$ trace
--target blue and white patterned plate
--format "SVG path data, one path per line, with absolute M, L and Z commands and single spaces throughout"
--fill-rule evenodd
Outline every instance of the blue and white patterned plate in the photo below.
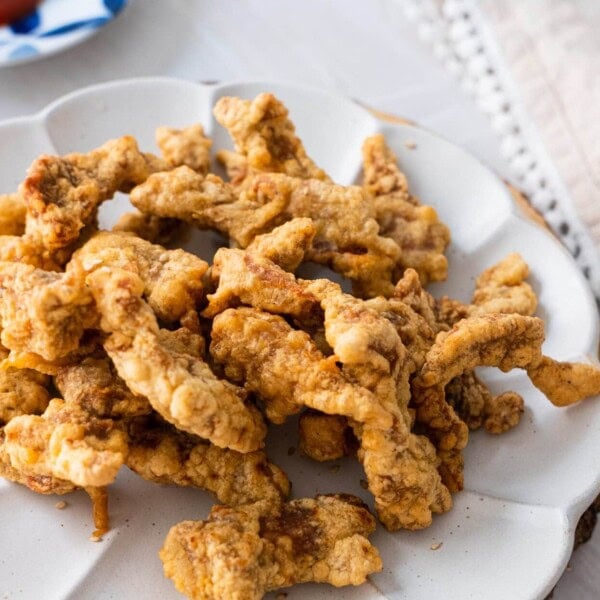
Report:
M 35 60 L 56 53 L 82 41 L 92 35 L 101 27 L 112 20 L 126 4 L 126 0 L 44 0 L 36 10 L 25 17 L 6 26 L 0 27 L 0 67 Z

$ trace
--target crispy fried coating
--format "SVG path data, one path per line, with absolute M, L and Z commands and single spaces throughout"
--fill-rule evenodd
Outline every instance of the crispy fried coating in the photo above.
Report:
M 268 461 L 264 451 L 259 451 L 243 454 L 232 450 L 219 448 L 195 436 L 181 432 L 153 415 L 131 420 L 129 424 L 129 452 L 126 465 L 145 479 L 159 483 L 198 487 L 212 492 L 220 502 L 232 506 L 266 500 L 277 503 L 289 495 L 290 484 L 284 472 L 278 467 Z
M 527 373 L 533 384 L 544 393 L 555 406 L 568 406 L 585 398 L 600 395 L 600 369 L 595 365 L 584 363 L 559 362 L 545 356 L 537 363 L 528 367 Z
M 541 345 L 544 338 L 543 323 L 539 318 L 516 315 L 491 314 L 462 320 L 449 331 L 439 333 L 434 344 L 427 354 L 426 361 L 417 377 L 413 381 L 413 398 L 417 411 L 417 420 L 429 428 L 437 446 L 442 450 L 462 449 L 466 446 L 468 435 L 467 428 L 446 401 L 444 388 L 450 380 L 477 366 L 494 366 L 506 371 L 519 367 L 524 368 L 541 360 Z
M 346 495 L 322 495 L 312 499 L 304 498 L 281 504 L 258 503 L 235 508 L 214 506 L 206 521 L 183 521 L 170 530 L 160 554 L 166 576 L 173 580 L 177 589 L 192 600 L 260 600 L 266 592 L 309 581 L 328 583 L 334 586 L 361 585 L 369 574 L 380 571 L 383 566 L 378 553 L 366 537 L 375 530 L 375 521 L 364 504 L 357 497 Z
M 532 288 L 525 280 L 529 274 L 529 266 L 518 253 L 511 253 L 498 263 L 482 272 L 476 280 L 476 287 L 473 297 L 470 316 L 491 313 L 516 313 L 528 316 L 533 314 L 537 307 L 537 298 Z
M 333 360 L 325 358 L 318 350 L 308 334 L 294 329 L 282 318 L 253 308 L 243 308 L 229 309 L 214 318 L 210 351 L 214 359 L 223 365 L 228 378 L 237 382 L 244 382 L 246 389 L 258 394 L 264 402 L 267 418 L 276 423 L 282 423 L 286 417 L 299 412 L 303 406 L 310 407 L 325 413 L 349 416 L 360 422 L 371 420 L 381 421 L 384 427 L 390 424 L 391 418 L 382 408 L 373 394 L 364 388 L 348 383 Z
M 256 191 L 249 195 L 245 190 L 238 195 L 232 186 L 211 173 L 203 177 L 186 166 L 182 166 L 167 172 L 157 173 L 149 177 L 147 181 L 133 189 L 130 195 L 131 203 L 144 213 L 183 220 L 201 229 L 215 229 L 228 236 L 240 246 L 245 247 L 252 241 L 255 236 L 271 229 L 285 208 L 288 198 L 276 190 Z
M 151 407 L 147 399 L 132 393 L 119 376 L 111 360 L 106 355 L 100 358 L 92 357 L 86 357 L 82 361 L 66 366 L 59 367 L 55 379 L 55 385 L 62 396 L 68 404 L 77 406 L 83 411 L 96 418 L 112 418 L 116 419 L 147 414 L 151 411 Z
M 330 181 L 325 172 L 316 166 L 307 154 L 302 142 L 295 134 L 295 126 L 288 117 L 288 109 L 272 93 L 261 93 L 253 101 L 245 100 L 235 97 L 221 97 L 213 108 L 213 113 L 218 122 L 227 129 L 233 140 L 236 151 L 247 159 L 248 167 L 254 171 L 282 173 L 305 179 L 309 178 Z
M 471 304 L 464 304 L 456 300 L 444 296 L 435 304 L 439 321 L 451 326 L 466 317 L 494 313 L 510 314 L 515 313 L 527 316 L 533 315 L 537 307 L 537 297 L 531 286 L 525 280 L 529 274 L 529 266 L 518 253 L 511 253 L 502 260 L 481 273 L 476 280 L 476 285 Z
M 311 219 L 307 218 L 295 218 L 267 233 L 256 236 L 246 249 L 250 253 L 258 255 L 270 260 L 284 270 L 292 273 L 303 261 L 311 246 L 317 230 Z
M 508 391 L 496 396 L 492 396 L 485 405 L 485 419 L 483 423 L 485 429 L 489 432 L 495 434 L 500 434 L 510 429 L 518 424 L 524 411 L 524 403 L 523 398 L 517 393 L 512 391 Z
M 466 423 L 470 430 L 475 430 L 483 426 L 489 433 L 500 434 L 517 425 L 524 410 L 523 398 L 515 392 L 505 392 L 494 397 L 485 385 L 479 380 L 474 371 L 468 370 L 450 381 L 445 388 L 445 399 L 454 409 L 460 419 Z
M 336 286 L 317 283 L 320 288 L 319 296 L 325 313 L 325 329 L 326 337 L 337 358 L 343 365 L 343 372 L 350 380 L 374 392 L 382 406 L 392 418 L 392 427 L 382 427 L 374 421 L 354 425 L 354 430 L 360 442 L 358 456 L 364 467 L 370 492 L 374 495 L 376 510 L 381 521 L 389 530 L 422 528 L 431 524 L 432 512 L 442 512 L 450 508 L 451 500 L 448 491 L 442 483 L 437 470 L 438 462 L 435 449 L 426 438 L 411 433 L 412 417 L 408 409 L 410 363 L 406 358 L 406 351 L 393 323 L 365 302 L 343 293 Z
M 103 266 L 120 268 L 139 275 L 144 283 L 144 296 L 159 319 L 169 323 L 180 321 L 197 321 L 196 309 L 202 296 L 202 278 L 208 267 L 207 263 L 196 256 L 179 249 L 167 250 L 161 246 L 153 244 L 129 234 L 102 232 L 90 239 L 74 256 L 69 266 L 70 271 L 88 273 Z
M 101 317 L 101 328 L 110 335 L 104 345 L 119 374 L 133 393 L 147 397 L 154 409 L 164 418 L 182 430 L 208 439 L 218 446 L 248 452 L 258 449 L 262 444 L 266 431 L 261 417 L 257 410 L 245 403 L 245 393 L 239 388 L 216 377 L 205 362 L 197 356 L 175 350 L 171 344 L 161 339 L 156 318 L 151 308 L 142 299 L 145 286 L 141 279 L 133 273 L 116 268 L 101 267 L 87 276 L 86 280 L 94 295 Z
M 105 486 L 113 481 L 127 454 L 127 444 L 126 435 L 112 419 L 95 419 L 75 405 L 65 403 L 62 399 L 53 399 L 42 416 L 26 415 L 13 418 L 5 427 L 5 449 L 12 467 L 26 474 L 49 476 L 69 481 L 78 486 Z
M 210 150 L 213 142 L 205 135 L 202 125 L 196 124 L 182 129 L 171 128 L 162 126 L 157 128 L 155 134 L 156 143 L 160 149 L 163 160 L 171 167 L 186 165 L 198 173 L 205 174 L 210 170 Z
M 0 262 L 0 316 L 2 329 L 1 342 L 7 348 L 16 353 L 33 353 L 51 362 L 78 348 L 80 340 L 85 329 L 94 326 L 97 319 L 93 299 L 89 291 L 69 274 L 49 272 L 19 263 Z
M 422 386 L 445 385 L 453 378 L 468 370 L 478 366 L 495 366 L 505 372 L 517 367 L 524 368 L 541 361 L 541 345 L 544 339 L 543 323 L 540 318 L 517 315 L 490 314 L 462 320 L 449 331 L 439 333 L 434 344 L 428 353 L 425 363 L 419 375 L 417 383 Z
M 50 474 L 35 473 L 28 469 L 24 469 L 16 468 L 12 465 L 10 456 L 7 451 L 6 436 L 4 428 L 0 428 L 0 477 L 18 483 L 27 487 L 34 492 L 45 495 L 54 494 L 60 495 L 69 493 L 79 488 L 70 481 L 58 478 Z
M 430 206 L 422 205 L 415 197 L 410 195 L 405 175 L 399 170 L 396 157 L 386 143 L 383 134 L 377 134 L 366 139 L 363 145 L 364 186 L 372 194 L 377 221 L 380 226 L 380 234 L 392 238 L 401 249 L 398 265 L 400 272 L 407 268 L 415 269 L 424 285 L 430 281 L 446 280 L 448 264 L 444 252 L 450 241 L 450 230 L 440 221 L 435 210 Z
M 239 194 L 217 177 L 209 174 L 205 179 L 184 166 L 166 173 L 157 173 L 131 192 L 132 203 L 142 212 L 185 220 L 200 228 L 213 228 L 229 236 L 241 247 L 247 247 L 256 236 L 270 230 L 275 226 L 298 217 L 312 219 L 316 232 L 312 245 L 305 256 L 307 260 L 327 265 L 350 279 L 371 295 L 389 295 L 393 292 L 392 275 L 401 250 L 393 240 L 379 235 L 379 227 L 374 218 L 374 211 L 362 188 L 355 186 L 340 186 L 313 179 L 304 180 L 280 174 L 262 173 L 254 175 Z
M 339 415 L 329 415 L 312 410 L 307 410 L 300 415 L 298 428 L 299 438 L 299 448 L 302 453 L 319 462 L 334 460 L 354 454 L 357 448 L 358 443 L 348 423 L 348 419 Z
M 169 245 L 185 234 L 187 228 L 187 224 L 177 219 L 165 218 L 158 217 L 154 215 L 142 213 L 138 211 L 123 213 L 111 230 L 114 232 L 127 232 L 135 234 L 136 236 L 153 244 L 159 244 L 164 246 Z
M 288 202 L 283 216 L 285 220 L 297 217 L 311 218 L 316 229 L 316 235 L 305 259 L 321 264 L 326 265 L 353 281 L 353 286 L 370 295 L 389 295 L 393 289 L 392 274 L 401 251 L 393 240 L 381 236 L 369 198 L 359 186 L 341 186 L 313 179 L 305 180 L 291 178 L 283 175 L 263 174 L 256 176 L 253 186 L 248 188 L 247 193 L 262 193 L 276 197 L 277 193 L 288 197 Z
M 126 136 L 108 142 L 86 154 L 73 153 L 61 157 L 57 156 L 43 155 L 34 161 L 20 189 L 27 208 L 26 234 L 49 250 L 64 248 L 77 239 L 81 230 L 95 219 L 97 208 L 103 202 L 111 198 L 118 191 L 129 192 L 132 187 L 145 181 L 152 172 L 166 168 L 166 164 L 152 156 L 141 153 L 134 138 Z
M 220 248 L 215 255 L 211 272 L 212 280 L 219 285 L 214 293 L 208 295 L 209 305 L 201 314 L 205 317 L 211 318 L 228 308 L 246 304 L 272 313 L 289 315 L 303 323 L 317 322 L 323 317 L 317 298 L 304 287 L 292 274 L 285 271 L 269 260 L 245 250 Z
M 20 236 L 24 234 L 25 230 L 26 209 L 25 204 L 20 195 L 16 194 L 0 194 L 0 236 Z
M 10 235 L 0 235 L 0 261 L 14 262 L 26 264 L 48 271 L 60 271 L 65 257 L 45 249 L 38 243 L 28 236 Z
M 244 155 L 229 150 L 221 149 L 216 154 L 216 160 L 225 168 L 229 182 L 232 186 L 237 187 L 241 185 L 246 179 L 249 173 L 248 160 Z
M 5 424 L 13 418 L 20 415 L 35 414 L 41 414 L 46 408 L 50 400 L 50 396 L 47 387 L 49 383 L 49 377 L 30 369 L 19 369 L 9 367 L 0 369 L 0 426 Z M 8 352 L 0 347 L 0 357 L 6 358 Z

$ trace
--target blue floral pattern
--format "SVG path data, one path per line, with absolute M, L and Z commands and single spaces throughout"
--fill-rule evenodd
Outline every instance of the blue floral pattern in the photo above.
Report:
M 114 18 L 125 6 L 127 0 L 44 0 L 35 11 L 7 26 L 0 27 L 0 66 L 5 66 L 56 52 L 82 40 Z

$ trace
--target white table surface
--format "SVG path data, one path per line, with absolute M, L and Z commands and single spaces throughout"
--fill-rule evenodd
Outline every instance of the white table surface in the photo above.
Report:
M 410 118 L 466 148 L 505 177 L 509 175 L 497 148 L 497 141 L 485 118 L 453 79 L 418 41 L 411 24 L 405 19 L 400 0 L 302 0 L 231 0 L 227 2 L 211 0 L 130 0 L 130 4 L 122 15 L 89 40 L 61 54 L 33 63 L 0 70 L 0 119 L 29 114 L 38 110 L 57 97 L 81 87 L 109 80 L 134 76 L 167 75 L 202 81 L 260 80 L 283 80 L 330 89 L 384 111 Z M 600 534 L 577 551 L 554 596 L 556 600 L 594 600 L 600 596 Z

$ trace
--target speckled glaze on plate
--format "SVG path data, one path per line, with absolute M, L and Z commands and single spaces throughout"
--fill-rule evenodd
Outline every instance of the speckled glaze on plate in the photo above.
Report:
M 178 127 L 200 120 L 214 139 L 214 148 L 231 147 L 227 134 L 211 117 L 211 108 L 220 96 L 233 94 L 248 97 L 269 89 L 285 102 L 310 155 L 339 183 L 352 183 L 360 175 L 360 148 L 364 137 L 382 130 L 397 154 L 415 194 L 437 208 L 442 219 L 451 227 L 453 241 L 448 251 L 450 270 L 448 281 L 431 287 L 433 294 L 447 293 L 464 300 L 470 296 L 475 275 L 511 251 L 519 251 L 532 268 L 531 280 L 541 302 L 538 314 L 546 320 L 545 352 L 559 360 L 593 360 L 598 344 L 598 313 L 589 289 L 567 252 L 542 228 L 521 218 L 504 185 L 478 161 L 459 148 L 425 130 L 408 125 L 386 125 L 349 100 L 321 91 L 272 82 L 255 82 L 210 86 L 169 79 L 154 78 L 112 82 L 70 94 L 34 116 L 0 123 L 0 193 L 14 191 L 32 160 L 42 152 L 86 151 L 112 137 L 128 133 L 137 137 L 143 149 L 154 150 L 154 128 L 160 124 Z M 597 398 L 563 410 L 551 406 L 519 370 L 506 374 L 486 369 L 482 374 L 493 390 L 515 389 L 525 397 L 527 408 L 519 427 L 499 437 L 476 431 L 466 451 L 466 489 L 454 497 L 455 507 L 424 531 L 389 533 L 379 526 L 373 538 L 384 559 L 384 571 L 359 588 L 335 589 L 327 586 L 305 585 L 286 590 L 289 599 L 358 598 L 530 600 L 544 597 L 560 576 L 570 555 L 576 522 L 600 489 L 600 405 Z M 124 470 L 111 488 L 110 507 L 113 528 L 100 544 L 87 541 L 92 528 L 89 505 L 83 494 L 70 495 L 66 510 L 55 510 L 56 498 L 39 496 L 22 487 L 0 480 L 0 534 L 3 550 L 0 559 L 0 597 L 56 600 L 95 599 L 181 598 L 165 577 L 157 553 L 170 526 L 181 520 L 204 518 L 214 500 L 199 490 L 155 486 Z M 331 492 L 355 493 L 370 502 L 369 495 L 360 487 L 361 469 L 355 460 L 339 461 L 339 470 L 287 452 L 296 442 L 295 423 L 273 428 L 267 447 L 270 457 L 290 474 L 295 497 Z M 123 195 L 101 207 L 101 223 L 108 227 L 129 205 Z M 198 234 L 186 247 L 205 255 L 214 249 L 212 234 Z
M 57 53 L 85 40 L 118 15 L 126 4 L 126 0 L 43 0 L 33 12 L 20 19 L 0 28 L 0 68 L 39 59 Z

